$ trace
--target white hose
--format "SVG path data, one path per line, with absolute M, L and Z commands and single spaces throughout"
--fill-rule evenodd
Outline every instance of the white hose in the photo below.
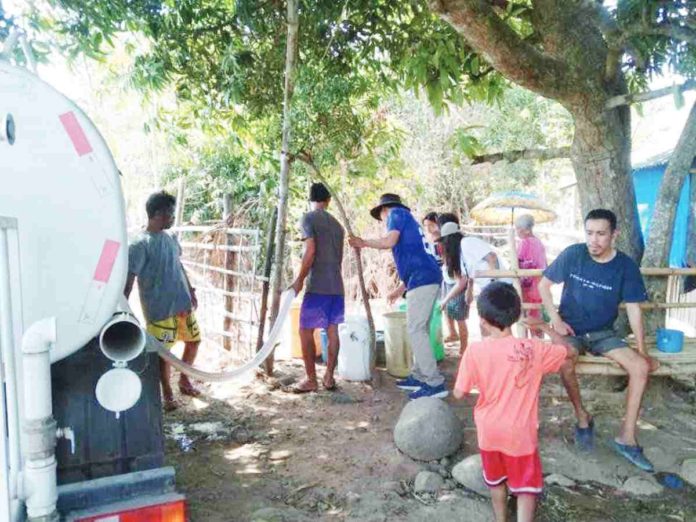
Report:
M 208 372 L 200 370 L 184 362 L 173 354 L 163 345 L 159 341 L 153 340 L 156 347 L 156 352 L 166 361 L 171 364 L 182 372 L 198 380 L 209 382 L 222 382 L 234 379 L 242 375 L 248 371 L 260 365 L 269 356 L 276 344 L 276 340 L 279 335 L 284 322 L 289 312 L 292 302 L 295 297 L 295 290 L 289 289 L 282 294 L 281 303 L 278 315 L 274 325 L 268 337 L 260 351 L 256 354 L 254 358 L 243 365 L 233 370 L 224 372 L 216 373 Z

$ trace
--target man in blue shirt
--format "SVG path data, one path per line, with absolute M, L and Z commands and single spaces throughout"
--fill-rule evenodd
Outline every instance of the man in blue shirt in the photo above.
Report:
M 411 374 L 405 379 L 397 382 L 398 387 L 412 391 L 409 396 L 412 399 L 427 396 L 442 398 L 447 396 L 448 392 L 444 385 L 444 378 L 438 369 L 429 341 L 429 322 L 442 279 L 441 270 L 435 258 L 429 253 L 424 235 L 420 226 L 397 194 L 383 194 L 378 205 L 370 211 L 372 217 L 380 221 L 386 221 L 387 234 L 377 239 L 364 239 L 353 236 L 349 240 L 350 245 L 357 248 L 391 249 L 401 282 L 399 286 L 389 294 L 388 299 L 391 303 L 406 291 L 408 332 L 413 352 L 414 360 Z
M 613 245 L 618 233 L 615 214 L 610 210 L 596 209 L 589 212 L 585 219 L 586 243 L 573 245 L 565 249 L 544 272 L 539 288 L 544 307 L 550 316 L 552 328 L 580 353 L 588 352 L 596 356 L 604 356 L 619 364 L 627 373 L 629 378 L 625 416 L 618 436 L 613 441 L 617 452 L 642 469 L 652 472 L 653 466 L 644 455 L 636 439 L 636 424 L 649 373 L 657 368 L 657 362 L 648 356 L 646 351 L 640 303 L 648 299 L 638 265 L 625 254 L 615 249 Z M 576 375 L 572 366 L 561 375 L 578 420 L 575 432 L 576 442 L 585 449 L 592 449 L 594 421 L 582 404 Z M 631 349 L 625 340 L 616 334 L 613 327 L 621 301 L 625 303 L 631 329 L 636 339 L 636 350 Z M 551 286 L 558 283 L 564 284 L 559 311 L 552 305 Z

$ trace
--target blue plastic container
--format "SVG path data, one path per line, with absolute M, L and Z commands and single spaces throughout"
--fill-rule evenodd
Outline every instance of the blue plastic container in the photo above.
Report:
M 658 328 L 656 332 L 656 342 L 658 350 L 667 353 L 677 353 L 682 351 L 684 339 L 684 333 L 678 330 L 662 328 Z
M 326 329 L 321 329 L 320 332 L 321 345 L 322 361 L 326 364 L 328 361 L 328 335 Z

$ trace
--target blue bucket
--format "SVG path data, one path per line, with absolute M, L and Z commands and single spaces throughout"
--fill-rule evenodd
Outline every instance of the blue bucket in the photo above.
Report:
M 684 339 L 684 333 L 678 330 L 662 328 L 658 328 L 656 334 L 656 342 L 658 350 L 667 353 L 676 353 L 682 351 Z

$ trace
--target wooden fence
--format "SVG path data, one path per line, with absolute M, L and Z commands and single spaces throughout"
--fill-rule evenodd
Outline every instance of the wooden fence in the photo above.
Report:
M 261 247 L 261 231 L 256 229 L 231 228 L 213 225 L 209 226 L 179 226 L 172 229 L 178 236 L 183 251 L 182 262 L 193 286 L 197 289 L 199 304 L 197 315 L 204 340 L 208 343 L 216 344 L 233 353 L 237 357 L 246 359 L 255 353 L 258 332 L 261 286 L 266 278 L 259 274 Z

